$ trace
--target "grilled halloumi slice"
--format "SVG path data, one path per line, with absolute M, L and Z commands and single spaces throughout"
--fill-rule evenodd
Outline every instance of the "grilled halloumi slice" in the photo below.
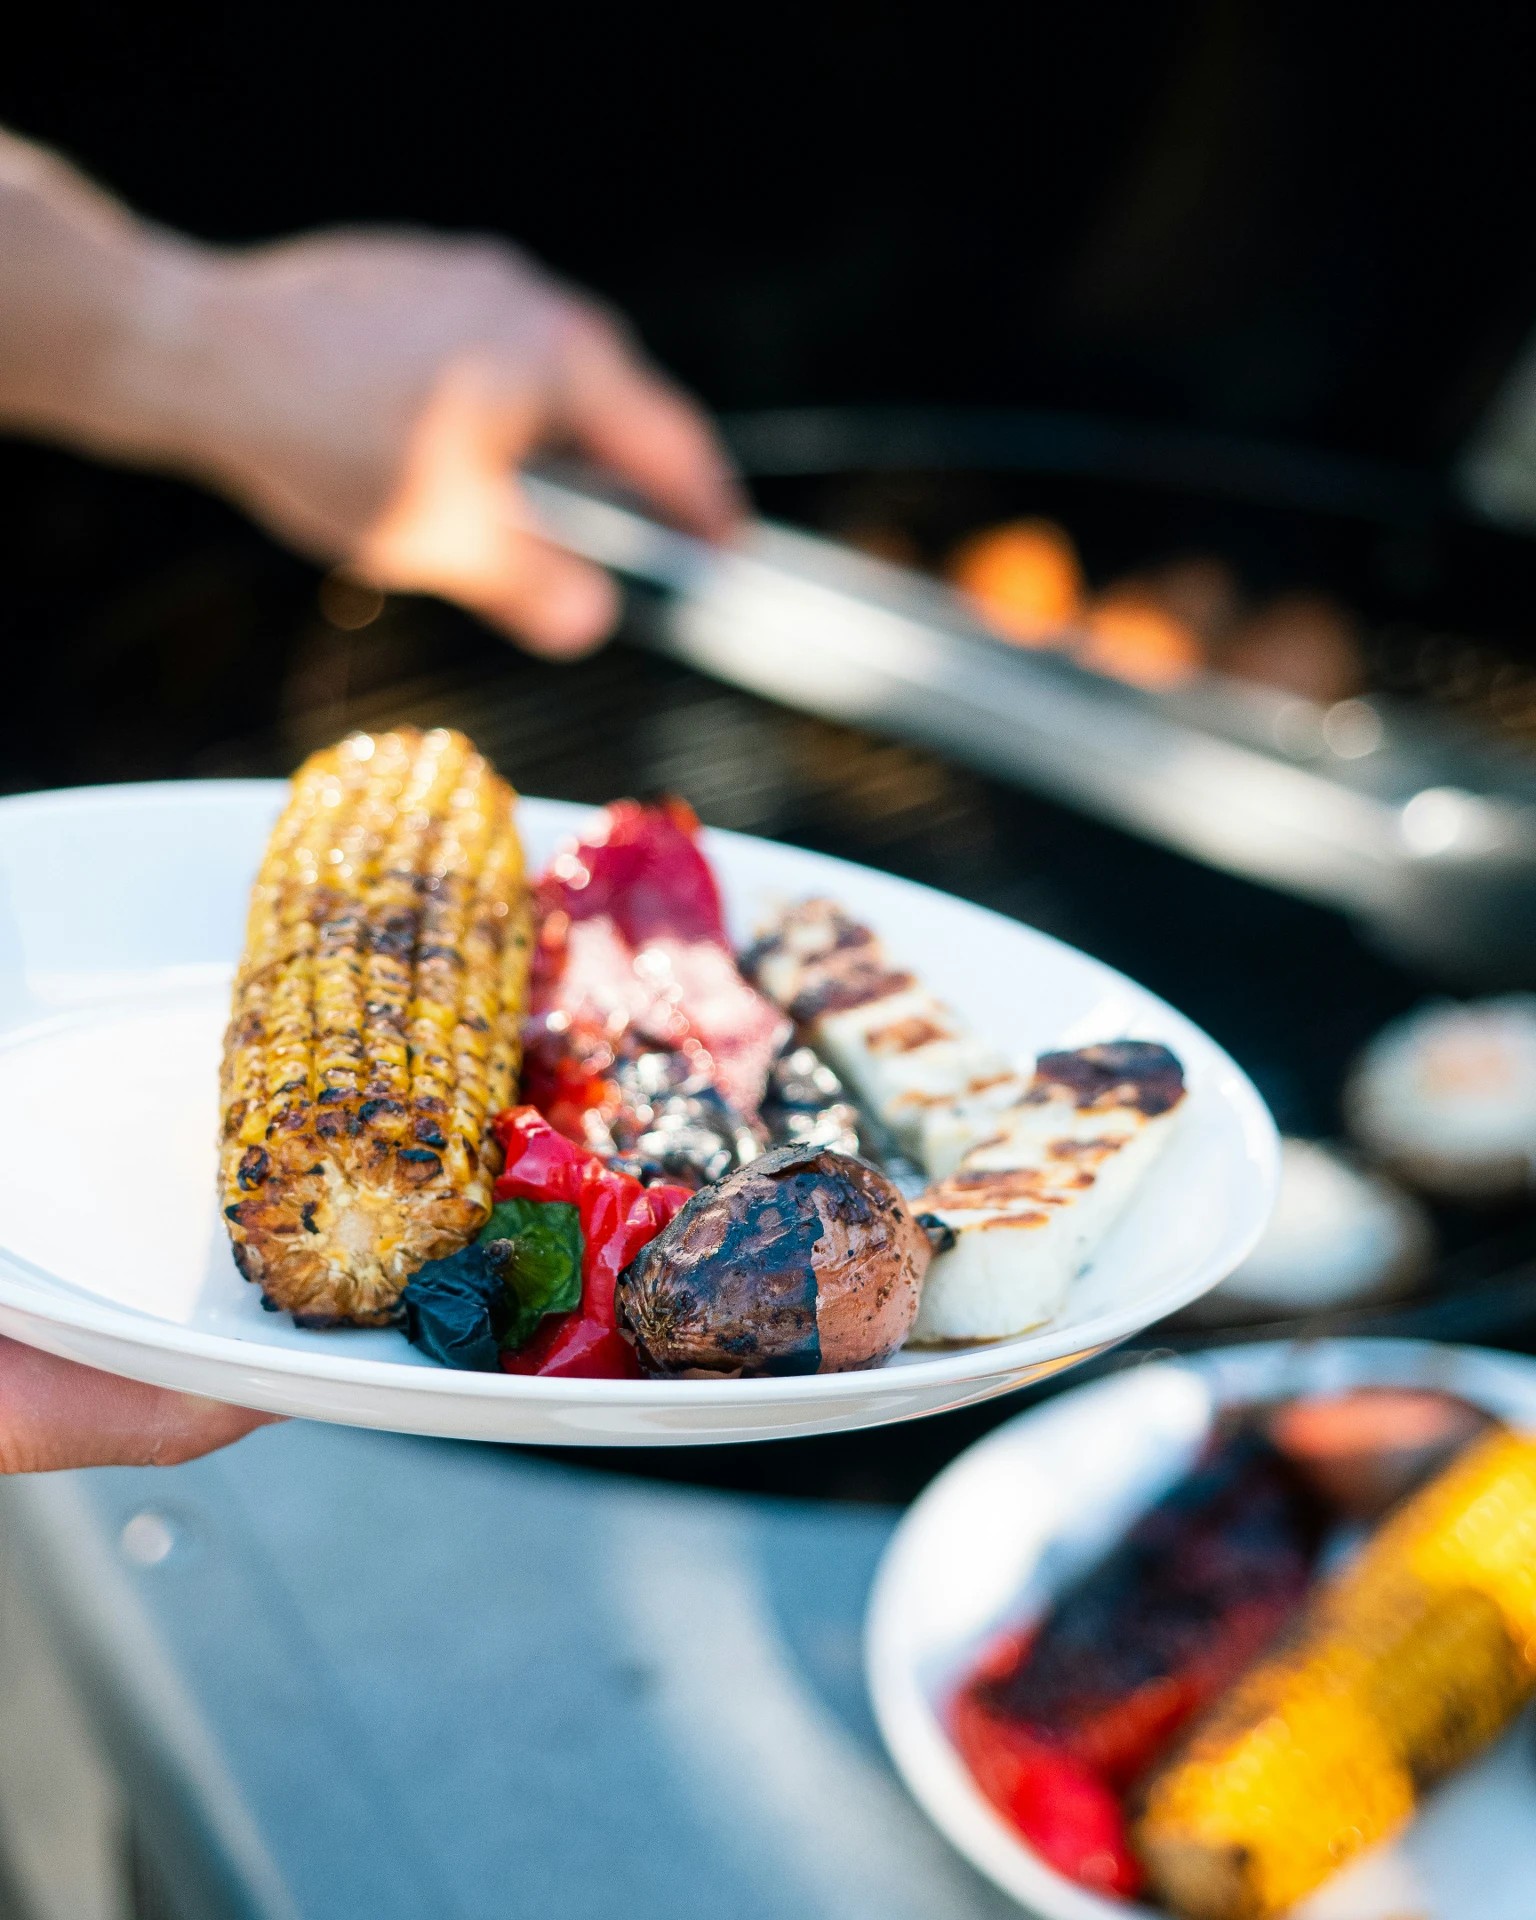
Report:
M 967 1145 L 987 1132 L 986 1110 L 1022 1097 L 1026 1084 L 998 1049 L 967 1031 L 957 1015 L 909 973 L 892 966 L 878 937 L 826 900 L 807 900 L 788 910 L 742 960 L 758 987 L 795 1019 L 815 1047 L 904 1151 L 916 1155 L 930 1175 L 937 1171 L 928 1151 L 930 1133 L 952 1165 Z
M 991 1114 L 991 1132 L 966 1152 L 957 1166 L 912 1204 L 939 1241 L 910 1341 L 921 1344 L 997 1339 L 1019 1334 L 1050 1320 L 1165 1144 L 1184 1099 L 1183 1071 L 1173 1053 L 1153 1042 L 1123 1041 L 1040 1056 L 1034 1078 L 1017 1103 Z
M 911 1341 L 933 1343 L 1009 1337 L 1051 1319 L 1165 1142 L 1184 1095 L 1183 1071 L 1174 1055 L 1158 1044 L 1128 1040 L 1041 1056 L 1032 1079 L 1020 1074 L 998 1049 L 967 1031 L 957 1016 L 911 974 L 892 966 L 878 937 L 826 900 L 809 900 L 787 910 L 742 960 L 761 990 L 788 1012 L 869 1112 L 919 1161 L 933 1185 L 912 1201 L 938 1241 Z

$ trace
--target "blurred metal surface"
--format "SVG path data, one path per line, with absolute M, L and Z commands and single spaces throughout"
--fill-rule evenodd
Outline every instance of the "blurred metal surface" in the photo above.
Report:
M 1208 678 L 1186 691 L 1154 696 L 1083 671 L 1063 658 L 1004 646 L 973 621 L 957 598 L 932 582 L 803 532 L 758 522 L 735 549 L 713 549 L 568 482 L 541 476 L 528 484 L 541 524 L 564 545 L 658 591 L 640 627 L 656 647 L 716 677 L 793 707 L 921 743 L 983 770 L 1020 782 L 1219 867 L 1343 909 L 1368 921 L 1401 950 L 1471 976 L 1529 978 L 1536 934 L 1536 761 L 1480 740 L 1472 730 L 1377 697 L 1325 709 L 1295 697 Z
M 1208 492 L 1306 513 L 1319 512 L 1383 521 L 1422 520 L 1443 508 L 1445 491 L 1435 476 L 1422 470 L 1295 445 L 1243 438 L 1232 434 L 1074 413 L 990 407 L 817 407 L 772 408 L 723 417 L 720 426 L 741 469 L 754 478 L 912 468 L 1009 471 L 1118 480 L 1145 487 Z
M 1527 339 L 1458 459 L 1457 480 L 1470 505 L 1494 521 L 1529 531 L 1536 527 L 1536 339 Z
M 507 1919 L 507 1915 L 760 1920 L 1000 1920 L 1010 1912 L 920 1819 L 886 1764 L 864 1701 L 860 1629 L 869 1580 L 895 1517 L 889 1510 L 760 1500 L 617 1480 L 520 1455 L 298 1423 L 265 1430 L 228 1452 L 183 1468 L 37 1477 L 0 1487 L 5 1559 L 26 1569 L 70 1683 L 111 1764 L 127 1817 L 176 1897 L 176 1920 Z

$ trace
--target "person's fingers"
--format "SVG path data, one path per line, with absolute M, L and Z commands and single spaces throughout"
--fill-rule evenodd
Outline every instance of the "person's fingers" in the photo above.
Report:
M 103 1373 L 10 1340 L 0 1339 L 0 1473 L 18 1473 L 102 1465 L 178 1464 L 228 1444 L 278 1416 L 235 1407 Z
M 583 319 L 568 330 L 559 353 L 557 420 L 587 453 L 648 496 L 664 514 L 686 528 L 713 539 L 727 538 L 746 517 L 747 505 L 731 463 L 701 408 L 638 359 L 615 330 L 599 319 Z
M 552 657 L 571 658 L 589 651 L 607 637 L 617 622 L 620 604 L 617 590 L 608 576 L 599 569 L 556 548 L 534 534 L 510 526 L 506 532 L 496 561 L 482 568 L 477 578 L 461 582 L 456 598 L 490 624 L 499 627 L 533 651 Z
M 495 372 L 476 360 L 449 370 L 414 425 L 397 486 L 384 511 L 366 532 L 349 560 L 359 573 L 386 589 L 435 593 L 470 610 L 537 652 L 565 658 L 587 650 L 607 636 L 618 618 L 618 595 L 607 575 L 540 538 L 515 483 L 514 466 L 537 437 L 542 422 L 539 405 L 526 391 L 508 398 L 497 389 Z

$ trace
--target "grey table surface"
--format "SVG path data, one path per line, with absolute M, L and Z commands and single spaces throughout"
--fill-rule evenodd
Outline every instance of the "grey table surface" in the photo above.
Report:
M 861 1623 L 873 1571 L 898 1516 L 892 1510 L 709 1492 L 608 1475 L 523 1454 L 296 1423 L 259 1432 L 229 1452 L 174 1470 L 118 1470 L 15 1481 L 0 1490 L 5 1557 L 24 1572 L 134 1815 L 188 1890 L 188 1911 L 256 1917 L 584 1916 L 983 1920 L 1015 1913 L 932 1830 L 889 1768 L 871 1718 L 862 1679 Z

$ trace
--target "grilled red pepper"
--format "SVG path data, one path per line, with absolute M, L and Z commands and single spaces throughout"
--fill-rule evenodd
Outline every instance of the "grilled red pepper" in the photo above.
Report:
M 1115 1793 L 1091 1768 L 1028 1728 L 995 1718 L 968 1692 L 957 1701 L 950 1722 L 956 1743 L 980 1789 L 1051 1866 L 1070 1879 L 1101 1892 L 1130 1897 L 1139 1890 L 1142 1875 L 1129 1846 L 1128 1824 Z
M 958 1748 L 979 1785 L 1042 1855 L 1071 1877 L 1102 1890 L 1131 1893 L 1138 1882 L 1118 1798 L 1160 1758 L 1178 1732 L 1240 1674 L 1294 1612 L 1308 1588 L 1327 1515 L 1295 1469 L 1256 1432 L 1242 1428 L 1218 1441 L 1196 1467 L 1141 1519 L 1104 1561 L 1065 1594 L 1037 1630 L 1005 1635 L 991 1648 L 954 1704 L 950 1720 Z
M 506 1157 L 494 1198 L 565 1202 L 577 1206 L 583 1243 L 581 1307 L 546 1322 L 523 1350 L 501 1356 L 503 1371 L 561 1377 L 612 1378 L 640 1377 L 633 1349 L 617 1330 L 614 1317 L 614 1289 L 618 1274 L 692 1196 L 688 1189 L 666 1185 L 647 1186 L 611 1168 L 561 1135 L 532 1107 L 520 1107 L 497 1116 L 494 1126 Z
M 523 1067 L 522 1094 L 567 1137 L 636 1172 L 646 1166 L 703 1185 L 738 1163 L 737 1136 L 751 1128 L 771 1063 L 789 1031 L 779 1011 L 741 979 L 726 931 L 718 885 L 698 841 L 699 822 L 684 803 L 620 801 L 603 810 L 587 833 L 559 851 L 535 886 L 537 937 Z
M 632 949 L 660 937 L 729 945 L 720 893 L 712 871 L 696 841 L 701 827 L 697 816 L 684 801 L 671 796 L 647 807 L 629 799 L 610 804 L 586 839 L 559 854 L 537 884 L 538 916 L 544 924 L 557 911 L 574 920 L 608 916 Z M 536 981 L 553 956 L 548 947 L 535 956 Z

